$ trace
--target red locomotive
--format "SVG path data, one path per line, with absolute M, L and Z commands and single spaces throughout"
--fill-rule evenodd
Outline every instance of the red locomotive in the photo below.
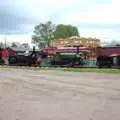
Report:
M 98 47 L 96 53 L 97 51 L 97 64 L 100 68 L 103 67 L 110 67 L 108 68 L 115 67 L 120 67 L 120 46 L 115 46 L 111 47 Z

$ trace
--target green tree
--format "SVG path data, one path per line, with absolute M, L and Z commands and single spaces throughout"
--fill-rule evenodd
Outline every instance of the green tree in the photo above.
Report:
M 0 48 L 4 48 L 5 44 L 4 46 L 3 42 L 0 42 Z
M 16 43 L 14 42 L 13 41 L 11 47 L 18 47 Z
M 120 41 L 118 40 L 112 40 L 110 43 L 110 45 L 116 46 L 120 46 Z
M 66 25 L 60 24 L 56 26 L 56 29 L 54 33 L 54 37 L 55 39 L 59 39 L 63 38 L 63 39 L 74 36 L 79 36 L 79 32 L 77 27 L 70 25 Z
M 55 27 L 52 23 L 53 22 L 49 21 L 45 23 L 40 23 L 39 25 L 35 26 L 34 30 L 33 34 L 34 32 L 34 35 L 32 35 L 32 42 L 36 44 L 36 46 L 37 44 L 39 48 L 41 48 L 48 47 L 49 45 L 49 41 L 53 39 L 54 35 L 53 37 L 53 34 Z

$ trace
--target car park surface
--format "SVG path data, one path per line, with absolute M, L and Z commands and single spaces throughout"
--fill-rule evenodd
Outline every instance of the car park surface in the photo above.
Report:
M 1 67 L 0 70 L 0 120 L 120 120 L 120 74 L 93 73 L 83 72 L 69 72 L 50 70 L 30 70 L 26 69 L 4 68 Z

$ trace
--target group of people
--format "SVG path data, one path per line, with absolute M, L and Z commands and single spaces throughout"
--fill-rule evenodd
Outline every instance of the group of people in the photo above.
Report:
M 33 51 L 31 55 L 32 59 L 32 64 L 41 64 L 42 60 L 46 58 L 47 57 L 47 53 L 43 52 L 44 51 L 37 52 Z
M 3 49 L 5 48 L 0 48 L 0 63 L 3 64 L 8 64 L 8 60 L 10 55 L 13 54 L 13 50 L 11 48 Z

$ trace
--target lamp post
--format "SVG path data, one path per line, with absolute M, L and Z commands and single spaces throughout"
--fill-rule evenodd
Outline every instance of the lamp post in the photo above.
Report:
M 7 37 L 5 35 L 4 40 L 5 43 L 4 44 L 5 46 L 5 50 L 6 48 L 6 43 Z

